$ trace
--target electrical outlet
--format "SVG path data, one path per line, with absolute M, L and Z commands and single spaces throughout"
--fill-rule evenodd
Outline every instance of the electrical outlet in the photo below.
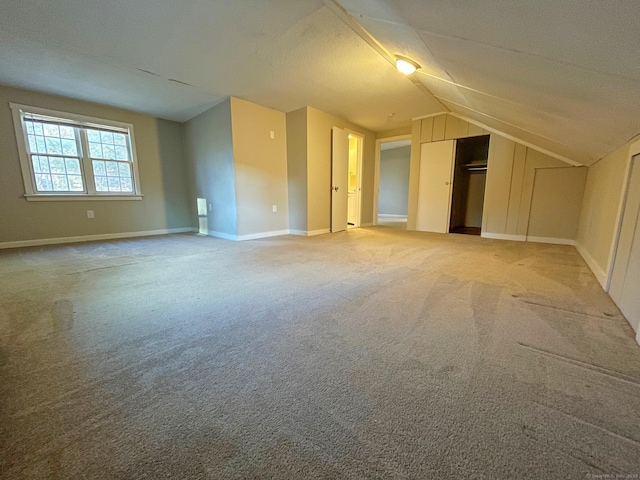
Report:
M 275 139 L 275 133 L 274 131 L 270 131 L 270 137 L 271 139 Z
M 87 218 L 92 219 L 94 218 L 94 211 L 92 210 L 87 210 L 86 213 L 87 214 Z
M 210 202 L 208 205 L 209 212 L 213 211 L 212 210 L 212 205 Z
M 275 212 L 277 212 L 277 205 L 273 205 L 272 207 L 272 211 Z

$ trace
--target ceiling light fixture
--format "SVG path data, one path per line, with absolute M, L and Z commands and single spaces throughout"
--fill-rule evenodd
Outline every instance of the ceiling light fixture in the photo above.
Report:
M 396 55 L 396 69 L 405 75 L 410 75 L 414 73 L 417 69 L 421 68 L 420 65 L 408 58 Z

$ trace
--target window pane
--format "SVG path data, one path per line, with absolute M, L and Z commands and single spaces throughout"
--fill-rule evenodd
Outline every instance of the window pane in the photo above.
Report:
M 108 176 L 118 176 L 118 166 L 117 162 L 105 162 L 106 166 L 106 172 Z
M 119 170 L 119 175 L 122 177 L 130 177 L 130 171 L 129 164 L 127 163 L 120 163 L 118 164 Z
M 33 122 L 29 121 L 25 121 L 25 125 L 27 133 L 30 134 L 34 134 Z
M 36 187 L 38 191 L 53 191 L 52 181 L 50 176 L 46 174 L 35 174 L 36 183 Z
M 75 140 L 66 139 L 62 139 L 61 142 L 62 147 L 62 151 L 64 155 L 72 156 L 76 156 L 78 155 L 77 150 L 77 146 Z
M 127 148 L 123 146 L 116 146 L 115 149 L 115 158 L 118 160 L 129 160 Z
M 101 137 L 101 141 L 102 143 L 113 144 L 114 142 L 113 134 L 110 132 L 100 132 Z
M 98 131 L 87 129 L 87 133 L 88 141 L 91 142 L 100 143 L 101 141 L 100 132 Z
M 107 177 L 101 176 L 96 176 L 95 179 L 96 191 L 101 192 L 107 192 L 108 190 L 108 186 Z
M 114 139 L 114 143 L 117 145 L 126 146 L 126 136 L 123 134 L 119 134 L 115 133 L 117 134 L 113 134 Z
M 44 135 L 42 124 L 35 122 L 33 122 L 34 133 L 41 136 Z
M 35 137 L 36 145 L 36 152 L 39 153 L 47 153 L 44 137 L 42 136 L 37 136 Z
M 62 150 L 60 140 L 61 139 L 57 138 L 45 137 L 46 145 L 47 149 L 47 153 L 52 154 L 60 155 L 62 154 Z
M 53 174 L 51 176 L 53 184 L 53 190 L 56 191 L 69 191 L 68 181 L 67 180 L 67 176 L 65 175 L 57 175 Z
M 42 171 L 42 173 L 50 173 L 50 170 L 48 157 L 42 156 L 37 157 L 39 158 L 40 167 Z
M 101 144 L 97 143 L 89 143 L 90 157 L 95 158 L 103 158 L 102 153 L 102 149 Z
M 40 167 L 40 164 L 39 159 L 37 156 L 33 156 L 32 159 L 32 161 L 34 173 L 43 173 Z
M 103 158 L 108 159 L 115 159 L 115 149 L 113 145 L 105 144 L 102 145 L 103 154 Z
M 94 175 L 99 176 L 106 176 L 106 170 L 105 165 L 103 161 L 95 161 L 95 159 L 92 163 L 93 165 Z
M 28 135 L 28 141 L 29 149 L 31 153 L 35 153 L 38 152 L 35 139 L 35 136 L 31 135 Z
M 131 192 L 133 191 L 131 178 L 122 178 L 120 180 L 122 192 Z
M 120 182 L 118 177 L 107 177 L 109 190 L 111 192 L 116 192 L 120 191 Z
M 73 127 L 65 126 L 60 126 L 60 135 L 62 138 L 71 139 L 75 139 L 75 132 Z
M 65 161 L 67 174 L 74 175 L 81 175 L 80 163 L 79 160 L 74 158 L 75 159 L 66 159 Z
M 51 137 L 59 137 L 60 135 L 59 128 L 57 125 L 45 124 L 43 125 L 45 137 L 46 136 Z
M 60 158 L 51 158 L 49 159 L 51 168 L 51 172 L 55 174 L 56 173 L 64 174 L 66 172 L 65 169 L 64 159 Z
M 72 191 L 84 191 L 83 183 L 82 181 L 82 177 L 79 175 L 69 175 L 68 178 L 70 189 Z

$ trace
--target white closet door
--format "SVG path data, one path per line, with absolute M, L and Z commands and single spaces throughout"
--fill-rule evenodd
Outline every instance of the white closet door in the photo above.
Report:
M 609 293 L 629 322 L 637 333 L 640 323 L 640 221 L 639 217 L 640 211 L 640 155 L 633 158 L 629 187 L 615 260 Z
M 347 132 L 337 127 L 332 127 L 332 186 L 331 209 L 331 232 L 343 231 L 347 229 L 348 215 L 348 171 L 349 149 L 349 140 Z
M 421 144 L 421 151 L 419 185 L 416 230 L 441 233 L 448 233 L 449 229 L 454 161 L 455 144 L 454 140 L 435 142 Z

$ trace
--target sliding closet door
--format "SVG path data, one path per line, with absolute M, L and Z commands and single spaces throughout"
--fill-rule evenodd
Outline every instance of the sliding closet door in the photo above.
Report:
M 454 140 L 435 142 L 421 144 L 421 151 L 419 185 L 416 230 L 440 233 L 448 233 L 449 229 L 453 170 L 454 164 L 455 144 Z
M 609 293 L 636 332 L 638 331 L 640 320 L 640 206 L 640 156 L 635 156 L 632 162 L 629 186 L 615 260 Z

